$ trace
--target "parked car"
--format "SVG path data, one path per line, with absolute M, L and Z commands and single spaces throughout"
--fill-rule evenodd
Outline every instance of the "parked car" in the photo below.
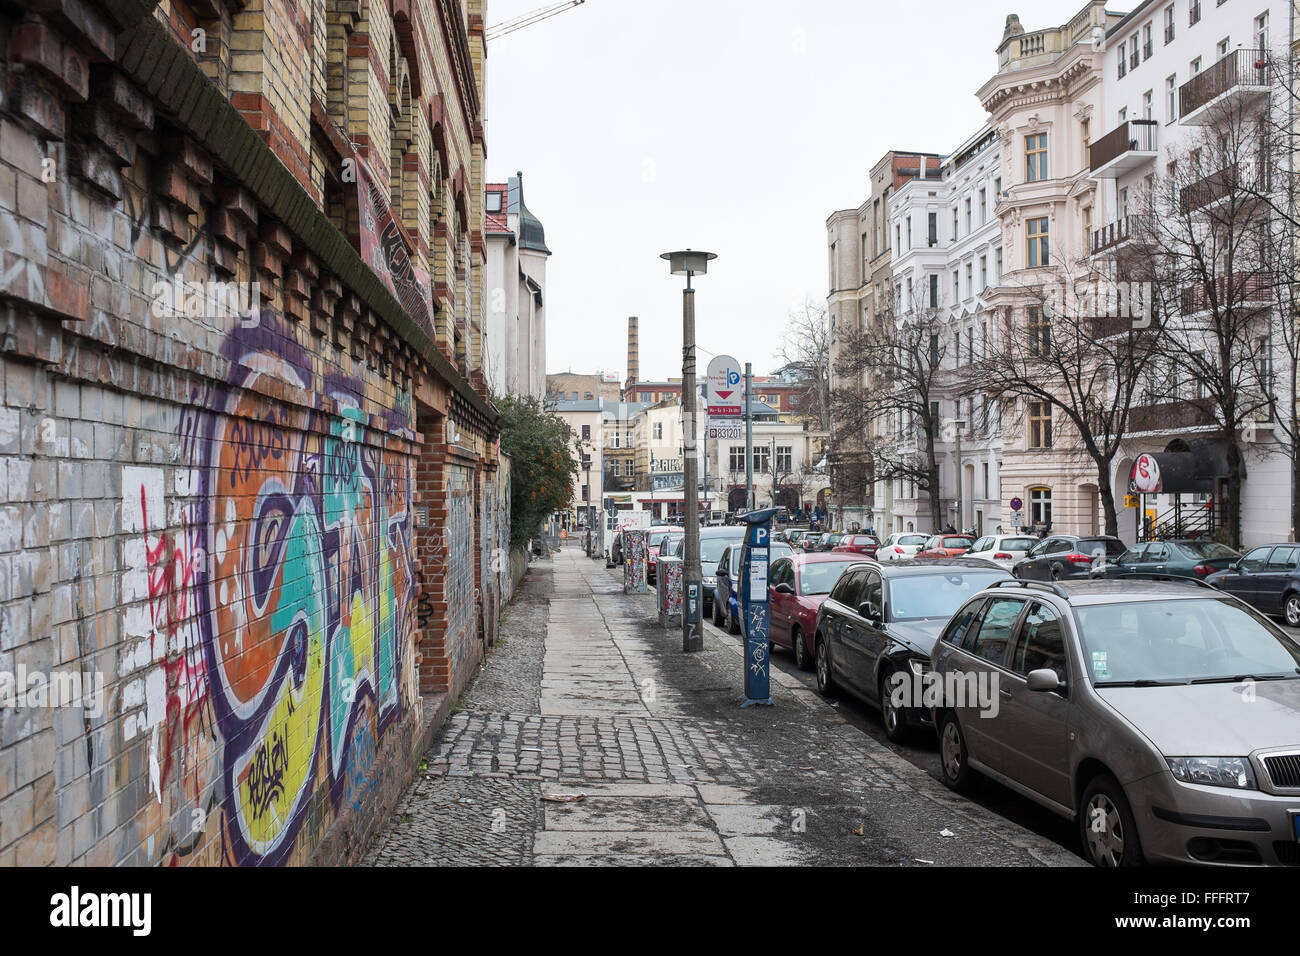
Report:
M 700 556 L 702 580 L 702 617 L 706 617 L 713 613 L 713 601 L 716 584 L 716 568 L 718 560 L 729 545 L 743 541 L 746 526 L 703 527 L 699 533 Z M 672 553 L 678 557 L 684 556 L 684 535 L 676 544 Z
M 833 531 L 823 533 L 817 542 L 816 550 L 824 552 L 832 551 L 839 543 L 844 536 L 844 532 Z
M 656 546 L 654 542 L 654 532 L 652 532 L 648 560 L 647 581 L 652 584 L 657 584 L 657 559 L 660 554 L 667 556 L 674 554 L 678 542 L 685 535 L 681 529 L 668 529 L 662 533 Z
M 830 697 L 841 687 L 880 709 L 884 728 L 891 740 L 905 740 L 913 728 L 929 724 L 930 714 L 921 707 L 896 708 L 891 701 L 890 684 L 893 674 L 918 677 L 928 668 L 933 644 L 955 610 L 971 597 L 998 581 L 1012 580 L 1005 570 L 990 562 L 960 558 L 922 561 L 912 560 L 881 564 L 870 562 L 856 563 L 844 571 L 819 610 L 814 631 L 814 653 L 818 691 Z
M 969 551 L 974 543 L 974 538 L 966 535 L 940 534 L 929 538 L 924 547 L 917 552 L 913 557 L 918 558 L 942 558 L 962 556 Z
M 732 634 L 741 634 L 741 616 L 739 606 L 739 579 L 743 549 L 743 541 L 728 545 L 717 563 L 712 616 L 715 626 L 724 627 Z M 782 557 L 793 555 L 793 549 L 781 542 L 773 542 L 769 548 L 769 582 L 771 563 Z
M 846 534 L 835 547 L 831 548 L 832 554 L 859 554 L 869 558 L 874 558 L 880 547 L 880 543 L 874 534 Z
M 803 536 L 800 543 L 803 550 L 808 553 L 812 553 L 819 550 L 818 545 L 822 536 L 822 532 L 814 532 L 810 531 Z
M 1055 534 L 1035 544 L 1025 558 L 1015 563 L 1012 569 L 1013 575 L 1019 579 L 1048 581 L 1090 577 L 1094 566 L 1099 567 L 1115 560 L 1128 549 L 1120 539 L 1104 535 L 1083 537 L 1063 534 Z
M 802 549 L 802 542 L 809 532 L 805 529 L 798 529 L 787 532 L 787 537 L 790 544 L 797 549 Z
M 859 558 L 849 554 L 832 552 L 815 554 L 793 554 L 772 563 L 769 575 L 770 631 L 773 645 L 791 649 L 800 669 L 807 670 L 811 666 L 814 650 L 811 642 L 816 630 L 817 611 L 845 568 L 861 562 Z
M 965 554 L 966 557 L 979 558 L 992 561 L 1010 570 L 1016 562 L 1024 558 L 1033 547 L 1038 543 L 1038 539 L 1023 535 L 986 535 L 977 539 Z
M 653 526 L 647 536 L 647 581 L 652 584 L 655 582 L 655 572 L 656 558 L 664 541 L 671 534 L 667 527 L 657 527 Z
M 1281 615 L 1289 626 L 1300 626 L 1300 570 L 1297 565 L 1300 560 L 1300 543 L 1284 542 L 1253 548 L 1223 570 L 1204 578 L 1208 583 L 1239 598 L 1265 614 Z
M 1103 567 L 1093 569 L 1092 576 L 1109 578 L 1122 577 L 1137 573 L 1153 573 L 1183 577 L 1206 578 L 1227 568 L 1241 557 L 1240 552 L 1214 541 L 1202 539 L 1176 539 L 1167 541 L 1139 542 Z
M 925 546 L 930 537 L 924 533 L 904 532 L 895 532 L 886 537 L 879 547 L 876 556 L 877 560 L 882 562 L 903 560 L 912 557 Z
M 990 689 L 996 710 L 978 702 L 947 700 L 935 710 L 943 780 L 955 790 L 969 789 L 977 775 L 989 776 L 1077 824 L 1085 856 L 1097 866 L 1132 866 L 1143 862 L 1233 864 L 1300 864 L 1300 834 L 1294 810 L 1300 779 L 1300 645 L 1245 603 L 1192 581 L 1147 580 L 1136 574 L 1126 579 L 1004 584 L 970 598 L 952 618 L 932 652 L 931 666 L 937 686 L 950 678 Z

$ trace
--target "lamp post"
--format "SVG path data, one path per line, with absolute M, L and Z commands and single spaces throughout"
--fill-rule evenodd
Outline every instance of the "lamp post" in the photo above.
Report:
M 706 274 L 708 262 L 716 258 L 716 254 L 688 250 L 664 253 L 661 258 L 670 261 L 670 274 L 686 277 L 687 283 L 683 293 L 683 439 L 685 450 L 683 465 L 684 473 L 683 609 L 682 620 L 684 652 L 703 650 L 701 624 L 703 593 L 699 546 L 698 490 L 696 450 L 697 427 L 696 362 L 694 292 L 691 280 L 695 274 Z
M 961 473 L 962 469 L 961 454 L 961 433 L 966 424 L 965 420 L 955 417 L 952 422 L 954 427 L 956 447 L 955 476 L 956 498 L 957 530 L 960 534 L 964 529 L 962 498 L 962 482 Z

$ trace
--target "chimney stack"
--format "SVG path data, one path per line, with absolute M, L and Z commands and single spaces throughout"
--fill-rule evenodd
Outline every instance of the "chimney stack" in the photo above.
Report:
M 635 315 L 628 318 L 627 371 L 627 388 L 629 392 L 633 391 L 635 386 L 639 379 L 639 356 L 638 319 Z

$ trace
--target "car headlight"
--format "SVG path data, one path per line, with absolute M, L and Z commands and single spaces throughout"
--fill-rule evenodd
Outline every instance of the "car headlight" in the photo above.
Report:
M 704 585 L 708 587 L 714 587 L 716 584 L 716 576 L 704 576 L 702 580 Z
M 1237 757 L 1167 757 L 1167 763 L 1175 778 L 1181 782 L 1240 789 L 1258 789 L 1251 764 L 1247 758 Z
M 907 663 L 913 674 L 918 677 L 922 677 L 929 669 L 929 662 L 919 659 L 909 659 Z

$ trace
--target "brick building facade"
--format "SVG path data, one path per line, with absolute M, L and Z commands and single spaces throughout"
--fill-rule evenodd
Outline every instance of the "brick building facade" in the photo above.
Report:
M 400 795 L 429 736 L 491 642 L 510 587 L 508 462 L 498 456 L 497 417 L 483 375 L 483 0 L 0 0 L 0 773 L 0 863 L 211 864 L 337 863 L 352 860 Z M 35 675 L 50 678 L 44 704 L 33 692 Z M 73 675 L 88 682 L 68 703 Z

